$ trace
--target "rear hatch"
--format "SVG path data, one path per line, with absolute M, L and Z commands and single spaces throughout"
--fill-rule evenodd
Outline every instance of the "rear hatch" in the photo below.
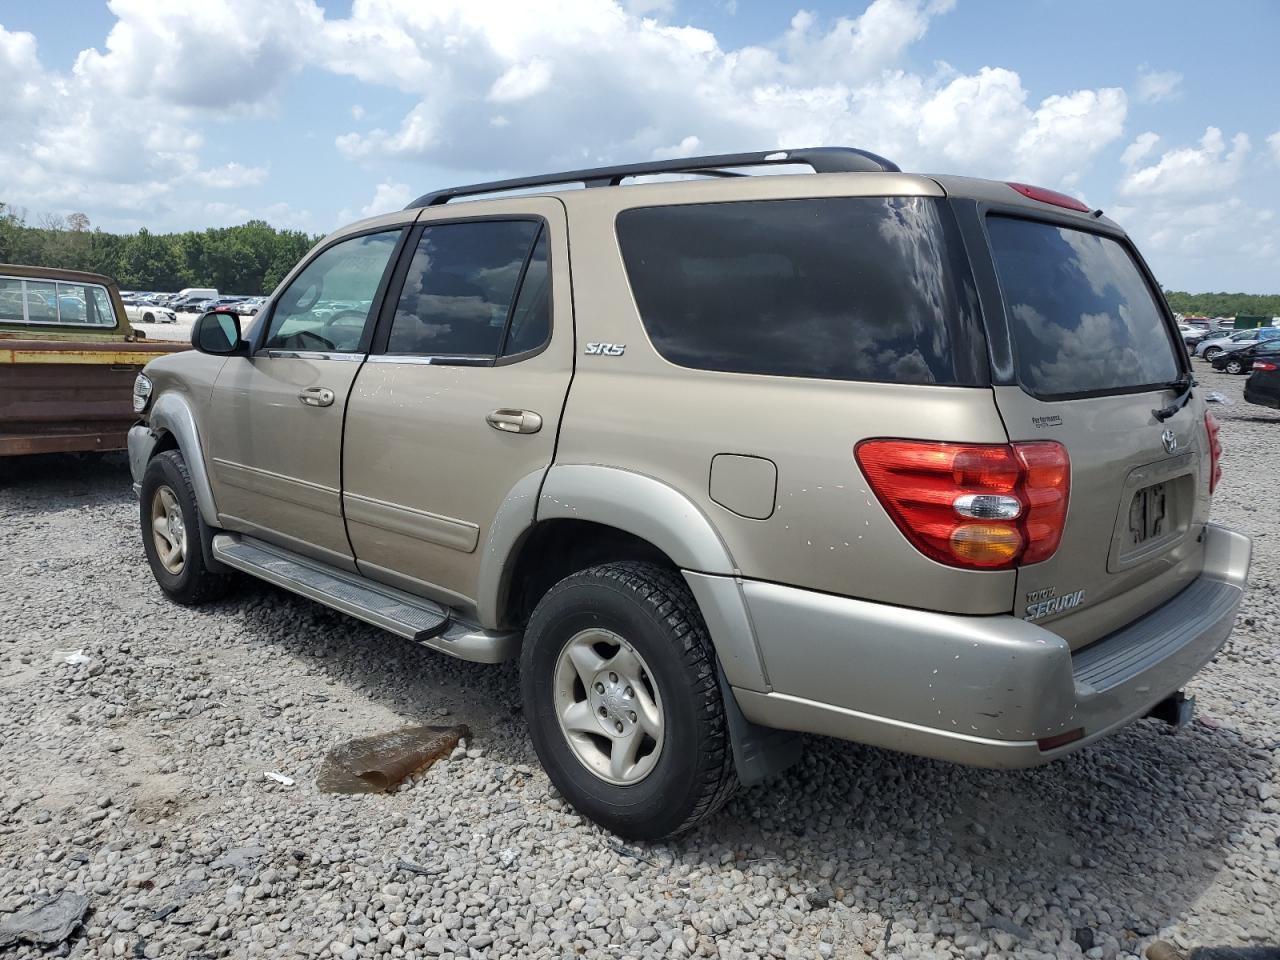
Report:
M 1050 559 L 1018 569 L 1015 612 L 1061 635 L 1077 649 L 1138 618 L 1186 587 L 1201 570 L 1203 529 L 1209 510 L 1209 459 L 1203 403 L 1196 399 L 1162 421 L 1152 412 L 1168 407 L 1184 393 L 1189 366 L 1173 325 L 1124 239 L 1052 222 L 991 213 L 985 224 L 1005 308 L 1017 384 L 995 387 L 996 400 L 1011 441 L 1055 441 L 1065 447 L 1070 457 L 1071 483 L 1068 513 L 1060 547 Z

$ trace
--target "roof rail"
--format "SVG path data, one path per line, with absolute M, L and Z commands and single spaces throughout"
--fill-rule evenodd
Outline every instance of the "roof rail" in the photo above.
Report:
M 722 168 L 796 164 L 807 165 L 816 173 L 855 172 L 901 172 L 895 163 L 868 151 L 847 147 L 819 147 L 801 149 L 714 155 L 653 161 L 538 175 L 448 188 L 424 194 L 406 206 L 405 210 L 445 204 L 457 198 L 542 186 L 581 183 L 586 187 L 615 186 L 628 177 L 670 173 L 687 173 L 715 177 L 745 176 Z

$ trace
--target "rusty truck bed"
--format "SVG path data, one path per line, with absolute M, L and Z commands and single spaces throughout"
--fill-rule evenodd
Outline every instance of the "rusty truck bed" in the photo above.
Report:
M 137 373 L 154 357 L 190 348 L 184 343 L 23 340 L 0 337 L 0 456 L 61 452 L 125 450 L 127 430 L 137 418 L 132 409 L 132 386 Z

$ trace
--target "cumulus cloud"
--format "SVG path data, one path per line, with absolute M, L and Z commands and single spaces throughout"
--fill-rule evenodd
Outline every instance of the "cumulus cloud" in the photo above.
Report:
M 377 185 L 372 200 L 360 210 L 360 217 L 370 217 L 402 209 L 415 195 L 407 184 L 402 183 L 382 182 Z
M 1181 94 L 1182 74 L 1175 71 L 1157 71 L 1144 64 L 1139 68 L 1134 98 L 1140 103 L 1152 103 L 1175 99 Z
M 1240 177 L 1245 160 L 1250 150 L 1250 139 L 1245 133 L 1238 133 L 1233 137 L 1229 149 L 1220 129 L 1208 126 L 1197 147 L 1174 148 L 1163 153 L 1156 162 L 1146 166 L 1139 165 L 1154 147 L 1157 139 L 1154 134 L 1144 134 L 1126 150 L 1123 159 L 1129 169 L 1120 184 L 1120 193 L 1127 196 L 1147 195 L 1154 196 L 1174 194 L 1204 194 L 1218 192 L 1234 184 Z

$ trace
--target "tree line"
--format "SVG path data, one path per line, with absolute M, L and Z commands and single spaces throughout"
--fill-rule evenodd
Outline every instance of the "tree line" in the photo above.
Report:
M 1166 291 L 1165 295 L 1172 310 L 1185 315 L 1218 317 L 1243 315 L 1273 317 L 1280 316 L 1280 295 L 1261 295 L 1225 292 L 1192 294 L 1180 291 Z
M 239 226 L 155 235 L 144 228 L 133 234 L 115 234 L 92 228 L 87 215 L 43 216 L 37 224 L 28 223 L 24 212 L 0 202 L 0 262 L 90 271 L 115 278 L 122 289 L 171 292 L 190 286 L 212 286 L 224 293 L 251 295 L 270 293 L 284 276 L 320 238 L 303 232 L 277 229 L 257 219 Z

